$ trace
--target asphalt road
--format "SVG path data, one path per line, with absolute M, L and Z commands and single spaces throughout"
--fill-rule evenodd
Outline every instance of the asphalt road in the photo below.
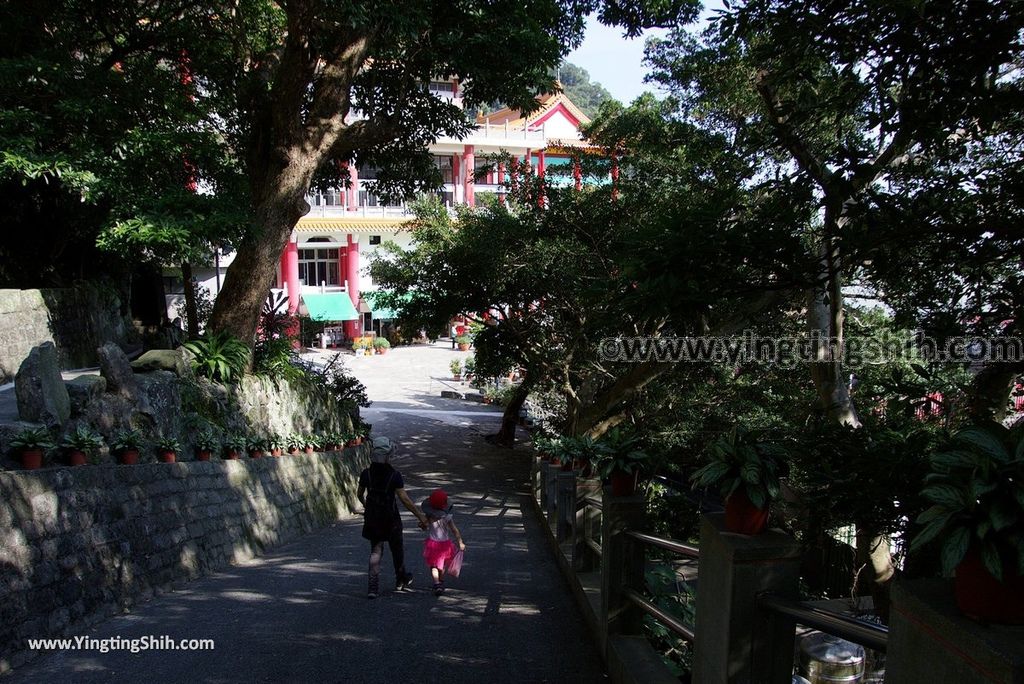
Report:
M 377 365 L 367 386 L 388 383 L 387 399 L 366 411 L 375 433 L 392 437 L 398 446 L 394 463 L 406 478 L 407 490 L 417 503 L 439 485 L 448 491 L 467 544 L 462 577 L 449 581 L 446 595 L 434 597 L 422 559 L 422 534 L 406 512 L 406 563 L 415 575 L 412 592 L 395 592 L 390 557 L 382 563 L 381 597 L 373 601 L 366 598 L 367 543 L 360 536 L 361 520 L 346 520 L 277 548 L 262 557 L 190 583 L 139 606 L 133 613 L 109 619 L 85 634 L 94 639 L 157 637 L 214 640 L 213 651 L 63 651 L 50 653 L 16 670 L 2 682 L 388 682 L 515 682 L 599 682 L 605 680 L 599 656 L 526 502 L 527 455 L 486 445 L 481 436 L 497 428 L 498 414 L 465 403 L 430 398 L 418 355 L 433 369 L 441 356 L 436 347 L 413 351 L 404 359 L 400 348 L 388 355 L 399 373 L 396 377 Z

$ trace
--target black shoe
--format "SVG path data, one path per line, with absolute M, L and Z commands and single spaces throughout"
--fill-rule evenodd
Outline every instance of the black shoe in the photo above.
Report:
M 398 580 L 396 587 L 396 591 L 401 591 L 408 590 L 412 583 L 413 579 L 413 575 L 410 573 L 404 575 L 402 579 Z
M 440 596 L 444 593 L 445 589 L 443 583 L 439 582 L 433 585 L 433 592 L 435 596 Z

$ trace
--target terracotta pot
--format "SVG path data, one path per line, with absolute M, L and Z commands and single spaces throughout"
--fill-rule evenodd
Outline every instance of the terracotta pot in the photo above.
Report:
M 461 381 L 462 378 L 461 375 L 455 374 L 457 375 L 453 375 L 453 381 Z
M 225 453 L 225 460 L 239 460 L 239 452 L 236 450 L 227 449 Z
M 314 451 L 314 447 L 310 446 L 306 446 L 304 450 L 305 454 L 313 454 L 315 450 Z
M 616 470 L 610 473 L 611 492 L 613 496 L 632 496 L 636 494 L 639 473 L 635 472 L 631 474 Z
M 745 489 L 741 487 L 726 499 L 725 506 L 725 526 L 727 531 L 747 535 L 757 535 L 766 530 L 770 506 L 766 505 L 764 509 L 758 509 L 750 500 Z
M 459 351 L 468 351 L 470 347 L 470 344 L 467 344 L 459 343 L 458 346 Z
M 379 348 L 377 351 L 378 354 L 383 355 L 387 354 L 389 350 L 388 348 Z
M 359 445 L 360 443 L 358 440 L 354 439 L 353 440 L 349 440 L 345 445 L 349 448 L 353 448 Z
M 117 456 L 118 458 L 118 462 L 123 465 L 134 465 L 138 463 L 139 457 L 139 453 L 137 449 L 127 449 L 119 452 Z
M 42 449 L 28 449 L 21 452 L 21 461 L 23 469 L 28 470 L 33 470 L 41 468 L 44 454 Z
M 998 581 L 988 570 L 983 563 L 980 551 L 972 546 L 955 571 L 954 590 L 957 606 L 965 616 L 978 621 L 1002 624 L 1024 624 L 1024 577 L 1016 573 L 1016 568 L 1011 563 L 1003 563 L 1003 582 Z
M 172 463 L 176 462 L 176 452 L 169 450 L 163 450 L 158 453 L 158 460 L 163 463 Z
M 254 459 L 262 458 L 264 455 L 264 450 L 253 450 L 249 452 L 249 456 Z
M 198 450 L 196 454 L 196 461 L 210 461 L 212 455 L 210 450 Z
M 293 455 L 295 455 L 299 453 L 299 449 L 293 446 L 288 448 L 288 454 Z
M 282 454 L 282 449 L 280 448 L 273 448 L 271 451 L 271 456 L 276 457 L 280 457 Z
M 88 464 L 88 459 L 85 453 L 79 450 L 73 450 L 68 452 L 68 462 L 69 466 L 82 466 Z

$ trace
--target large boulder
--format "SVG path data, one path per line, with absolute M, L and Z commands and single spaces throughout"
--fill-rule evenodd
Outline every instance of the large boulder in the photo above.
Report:
M 22 421 L 43 423 L 48 426 L 61 426 L 70 418 L 71 410 L 70 399 L 62 377 L 56 348 L 53 342 L 45 342 L 33 348 L 20 366 L 15 379 L 15 389 L 19 415 Z
M 147 372 L 157 370 L 169 371 L 180 377 L 188 377 L 191 373 L 191 356 L 183 347 L 176 349 L 158 349 L 147 351 L 130 364 L 136 372 Z
M 107 391 L 126 397 L 134 397 L 137 393 L 137 385 L 133 369 L 125 353 L 115 344 L 108 342 L 97 349 L 100 371 L 107 384 Z
M 106 380 L 98 375 L 83 375 L 66 382 L 65 385 L 71 401 L 72 415 L 80 415 L 86 411 L 89 404 L 99 399 L 106 390 Z

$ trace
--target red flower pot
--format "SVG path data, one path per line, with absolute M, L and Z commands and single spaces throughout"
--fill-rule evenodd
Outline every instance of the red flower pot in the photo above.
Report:
M 249 452 L 249 456 L 254 459 L 262 458 L 264 454 L 263 450 L 253 450 Z
M 357 440 L 353 439 L 354 440 L 350 440 L 346 443 L 346 447 L 353 448 L 359 445 L 361 443 Z
M 609 474 L 612 496 L 633 496 L 636 492 L 639 472 L 636 472 L 631 474 L 620 471 L 614 471 Z
M 86 454 L 79 450 L 73 450 L 68 452 L 68 464 L 71 466 L 79 466 L 86 465 L 88 461 Z
M 198 450 L 196 454 L 196 460 L 201 461 L 209 461 L 212 455 L 210 450 Z
M 42 449 L 29 449 L 21 452 L 21 461 L 23 469 L 28 470 L 32 470 L 41 468 L 44 454 Z
M 176 462 L 176 452 L 168 450 L 164 450 L 159 452 L 158 456 L 158 460 L 163 463 L 172 463 Z
M 139 457 L 139 452 L 135 449 L 127 449 L 118 453 L 118 460 L 121 465 L 134 465 L 138 463 Z
M 271 456 L 276 457 L 280 457 L 282 454 L 282 449 L 280 448 L 273 448 L 271 451 Z
M 227 450 L 225 454 L 225 460 L 235 460 L 239 459 L 239 452 L 236 450 Z
M 459 343 L 458 346 L 459 351 L 463 351 L 464 352 L 469 350 L 470 346 L 471 345 L 467 344 Z
M 1017 573 L 1013 564 L 1003 563 L 1003 582 L 998 581 L 988 570 L 983 563 L 980 551 L 976 547 L 972 547 L 955 570 L 954 590 L 957 606 L 965 616 L 979 621 L 1003 624 L 1024 624 L 1024 578 Z
M 299 453 L 299 449 L 298 448 L 293 446 L 288 448 L 288 454 L 293 455 L 295 455 Z
M 305 454 L 313 454 L 314 452 L 314 447 L 310 446 L 306 446 L 304 450 Z
M 756 535 L 761 533 L 766 529 L 770 507 L 766 505 L 764 509 L 758 509 L 750 500 L 745 489 L 741 487 L 727 498 L 725 504 L 725 526 L 727 531 L 747 535 Z

